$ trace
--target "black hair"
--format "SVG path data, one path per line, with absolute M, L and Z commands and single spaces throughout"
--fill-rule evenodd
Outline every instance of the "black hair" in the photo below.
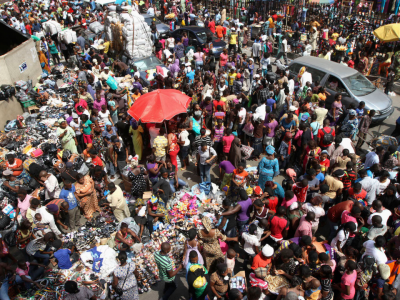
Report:
M 326 184 L 322 184 L 320 187 L 320 192 L 323 194 L 327 193 L 329 190 L 329 186 Z
M 253 224 L 250 225 L 248 231 L 249 234 L 254 235 L 257 231 L 257 225 L 253 223 Z
M 329 255 L 323 252 L 319 254 L 318 257 L 320 261 L 324 263 L 328 261 L 329 259 Z
M 305 265 L 301 265 L 299 269 L 299 272 L 300 276 L 304 277 L 308 277 L 311 276 L 312 273 L 310 267 L 309 267 Z
M 305 235 L 301 237 L 300 240 L 302 243 L 303 244 L 307 246 L 311 245 L 312 241 L 311 237 L 309 235 Z
M 195 228 L 191 228 L 188 232 L 189 241 L 190 241 L 194 240 L 197 234 L 197 230 Z
M 232 300 L 236 300 L 240 298 L 241 293 L 238 289 L 235 288 L 231 289 L 228 293 L 228 299 Z
M 191 251 L 190 251 L 189 255 L 189 259 L 193 258 L 198 257 L 198 255 L 197 251 L 193 250 Z
M 247 292 L 248 300 L 257 300 L 261 297 L 262 291 L 260 287 L 256 286 L 252 286 L 248 288 Z
M 57 239 L 58 240 L 55 240 L 52 244 L 53 247 L 58 250 L 61 246 L 62 245 L 62 241 Z
M 383 247 L 385 245 L 386 241 L 387 240 L 383 237 L 385 236 L 378 236 L 377 238 L 376 236 L 375 242 L 375 246 L 378 247 Z
M 117 257 L 121 263 L 125 263 L 127 260 L 127 256 L 126 251 L 120 251 Z
M 225 263 L 219 263 L 221 264 L 217 264 L 217 273 L 222 274 L 226 272 L 227 270 L 227 264 Z
M 321 273 L 323 274 L 323 278 L 331 279 L 332 277 L 332 268 L 328 265 L 322 265 L 320 269 Z

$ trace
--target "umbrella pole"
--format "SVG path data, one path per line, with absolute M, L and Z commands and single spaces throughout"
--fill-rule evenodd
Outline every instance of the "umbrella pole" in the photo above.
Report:
M 166 134 L 168 135 L 166 123 L 165 119 L 164 121 L 164 123 Z

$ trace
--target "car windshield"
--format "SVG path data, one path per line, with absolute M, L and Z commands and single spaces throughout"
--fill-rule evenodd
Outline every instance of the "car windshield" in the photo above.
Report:
M 376 88 L 366 77 L 359 73 L 355 74 L 350 76 L 342 79 L 344 82 L 351 91 L 355 96 L 364 96 L 373 92 L 377 89 Z
M 155 69 L 157 65 L 162 65 L 162 63 L 157 57 L 153 56 L 152 57 L 148 57 L 144 59 L 136 61 L 133 64 L 137 67 L 138 71 L 144 71 L 152 69 Z
M 202 43 L 206 42 L 207 40 L 207 35 L 212 36 L 212 39 L 214 42 L 215 38 L 215 37 L 210 30 L 206 31 L 205 29 L 204 31 L 200 31 L 196 32 L 197 37 L 200 39 Z
M 161 24 L 161 22 L 156 18 L 146 18 L 144 19 L 146 23 L 150 26 L 151 26 L 153 20 L 154 21 L 155 21 L 156 26 L 157 24 Z

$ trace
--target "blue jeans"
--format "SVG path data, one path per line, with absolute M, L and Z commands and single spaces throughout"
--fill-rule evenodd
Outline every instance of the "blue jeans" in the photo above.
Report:
M 176 191 L 175 184 L 175 179 L 170 179 L 169 181 L 172 194 L 173 193 L 177 192 Z M 187 184 L 186 182 L 179 178 L 178 177 L 178 182 L 179 186 L 186 186 Z
M 152 185 L 155 185 L 158 181 L 158 177 L 154 177 L 156 178 L 149 178 L 150 182 L 151 180 Z
M 247 224 L 249 220 L 243 221 L 238 221 L 237 219 L 236 223 L 239 231 L 239 234 L 243 233 L 244 226 L 247 225 Z
M 200 172 L 201 182 L 211 182 L 210 172 L 211 166 L 212 165 L 206 164 L 207 165 L 200 164 Z M 203 179 L 206 178 L 206 180 Z
M 33 257 L 38 258 L 44 259 L 43 260 L 42 264 L 46 266 L 49 264 L 50 259 L 50 255 L 48 254 L 43 254 L 39 252 L 41 251 L 37 251 L 33 256 Z
M 268 35 L 271 36 L 273 32 L 273 28 L 268 28 Z
M 109 171 L 110 172 L 110 176 L 114 176 L 116 172 L 115 169 L 115 167 L 113 163 L 109 161 L 107 161 L 106 166 L 106 167 Z
M 0 289 L 0 300 L 10 300 L 10 297 L 8 296 L 9 282 L 9 277 L 6 277 L 4 280 Z
M 196 70 L 197 69 L 201 69 L 203 66 L 203 61 L 195 61 Z

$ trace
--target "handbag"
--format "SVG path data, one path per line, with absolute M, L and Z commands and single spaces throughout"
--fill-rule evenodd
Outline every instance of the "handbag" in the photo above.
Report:
M 126 279 L 129 273 L 130 265 L 129 265 L 124 282 L 121 288 L 115 288 L 115 292 L 120 296 L 124 295 L 123 294 L 123 288 L 126 281 Z
M 31 152 L 31 156 L 35 158 L 39 157 L 43 155 L 43 153 L 42 149 L 38 148 L 36 149 Z
M 212 160 L 208 162 L 209 165 L 213 165 L 217 160 L 217 155 L 212 158 L 213 157 L 210 152 L 210 149 L 209 151 L 210 155 L 209 156 L 206 160 L 207 161 L 211 159 Z

